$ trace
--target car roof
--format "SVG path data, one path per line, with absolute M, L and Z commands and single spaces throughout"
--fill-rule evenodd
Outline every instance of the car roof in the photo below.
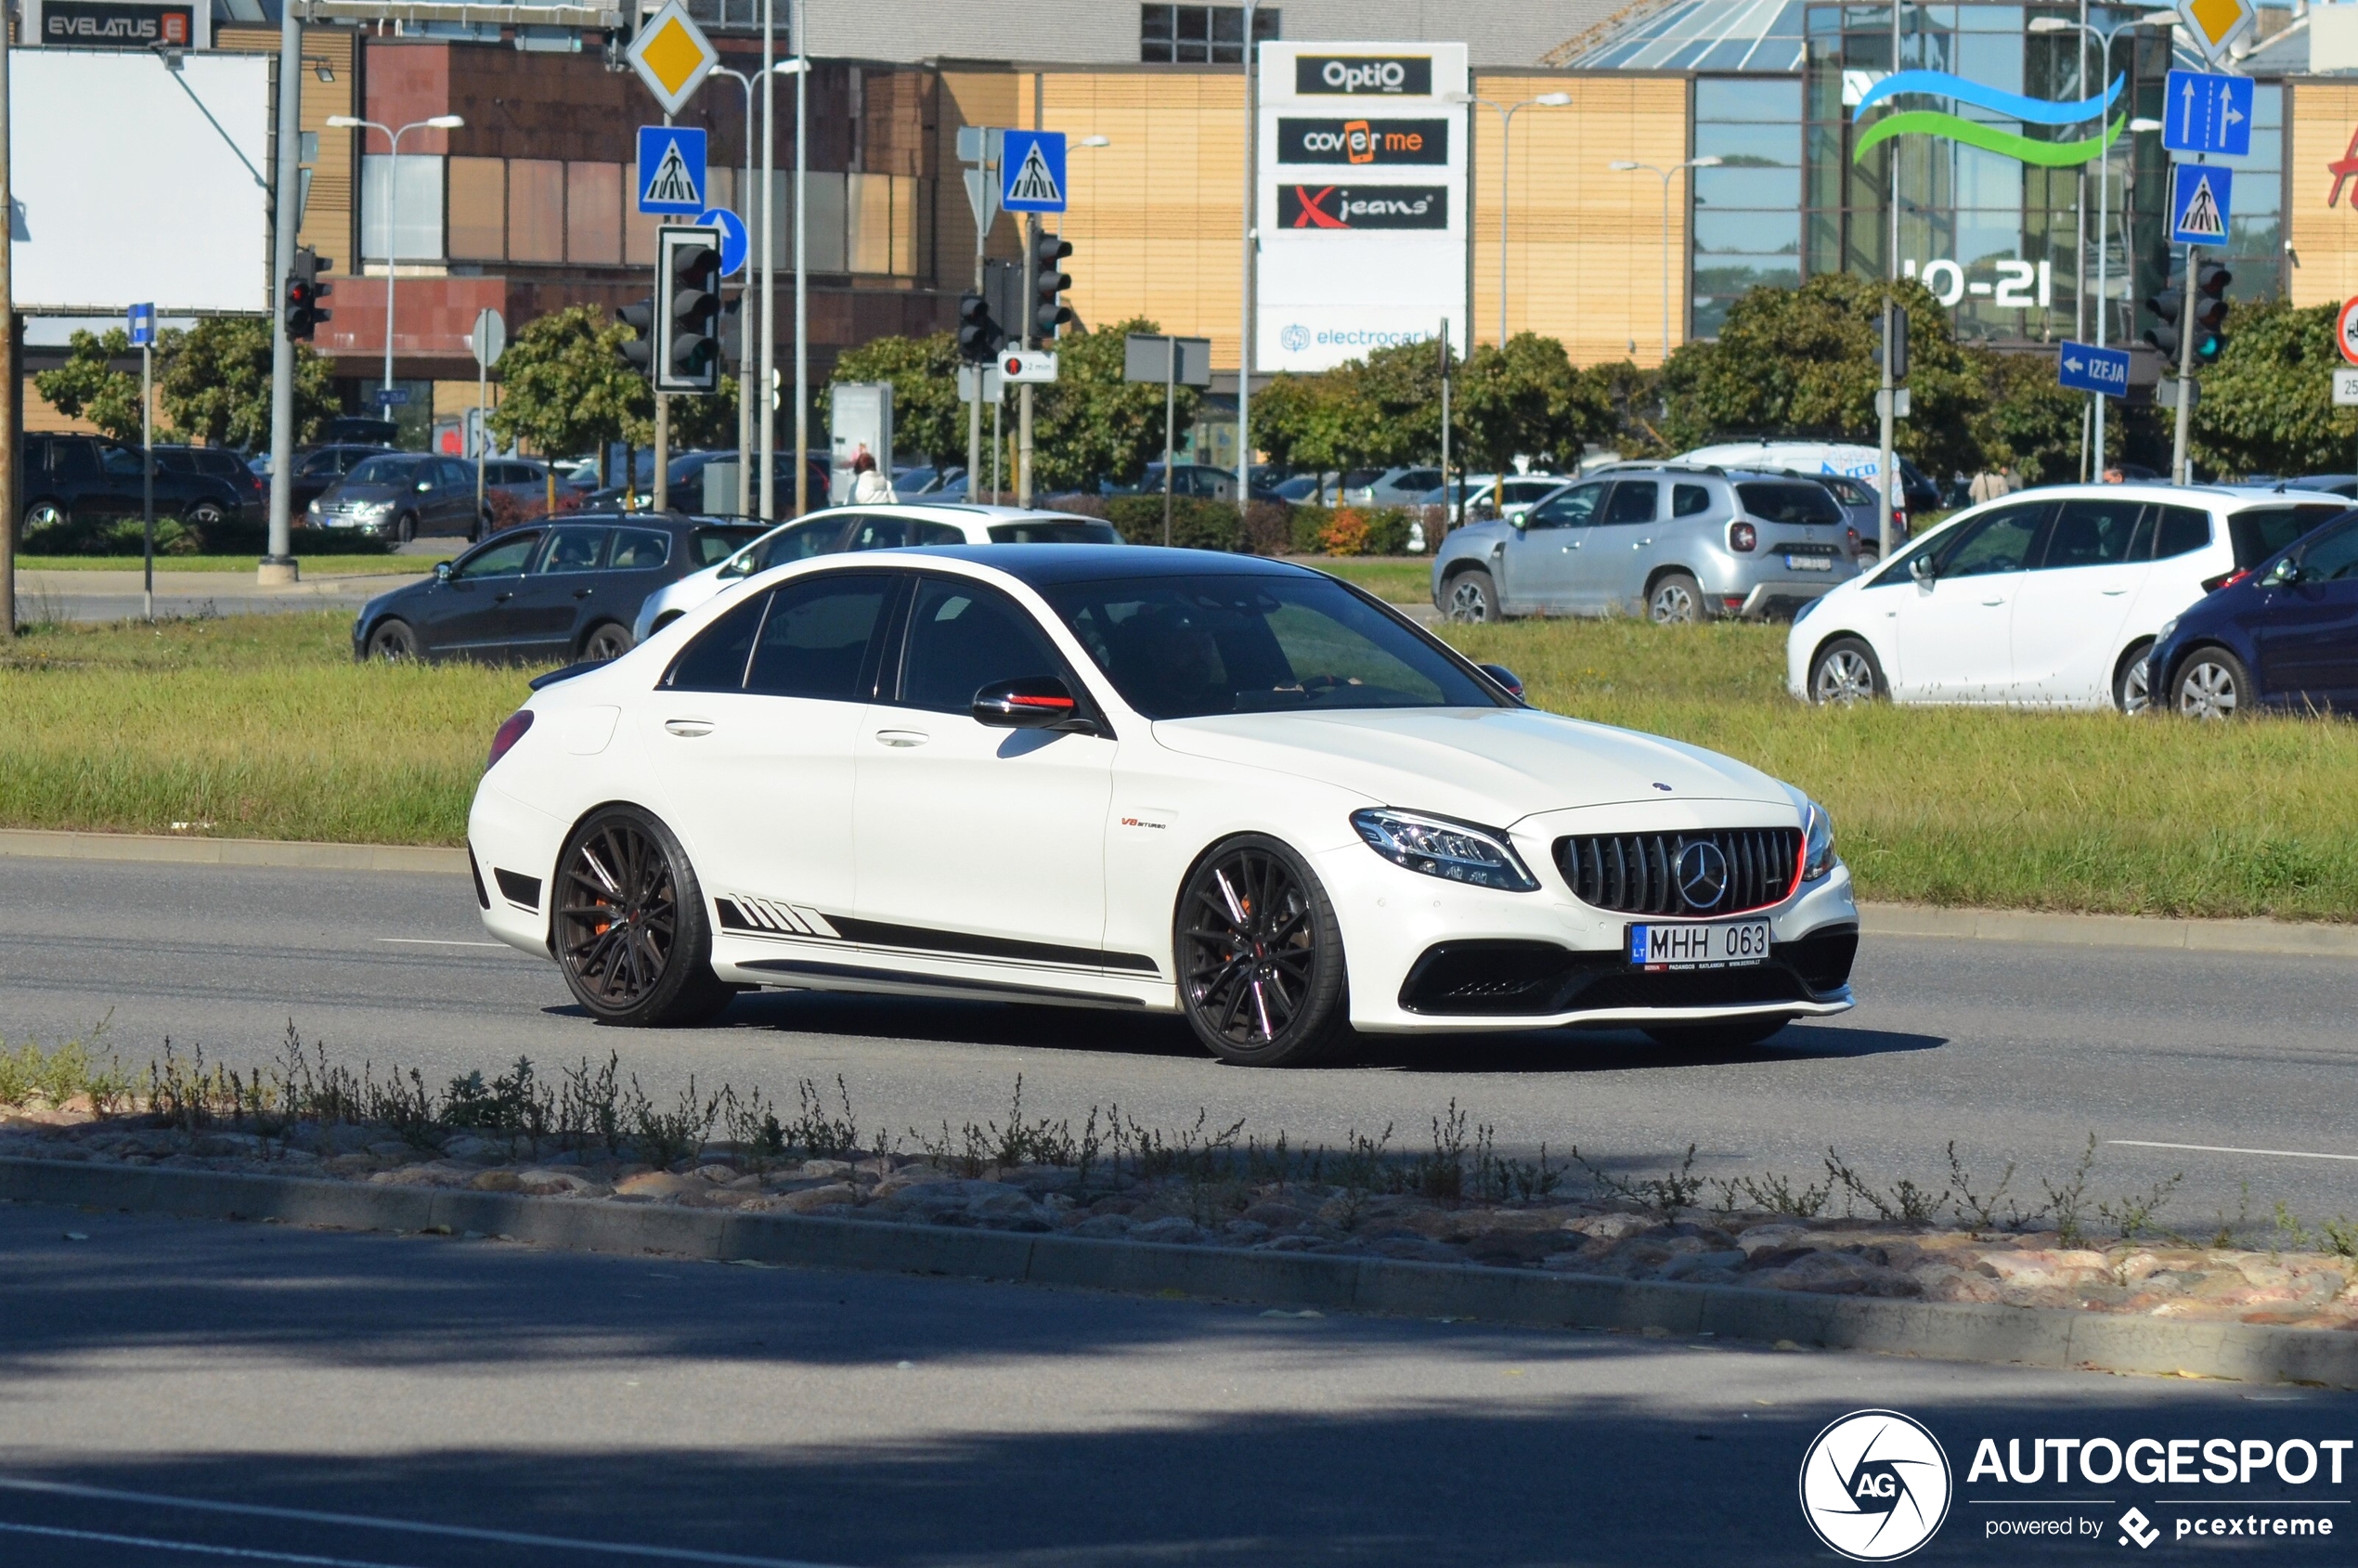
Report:
M 2173 486 L 2165 482 L 2130 481 L 2115 485 L 2077 482 L 2031 487 L 1992 499 L 1996 501 L 2127 498 L 2157 502 L 2205 503 L 2228 511 L 2295 501 L 2349 506 L 2349 499 L 2329 492 L 2261 486 L 2217 485 Z
M 1291 563 L 1228 552 L 1134 545 L 1024 544 L 984 546 L 965 545 L 858 552 L 820 557 L 815 560 L 848 566 L 891 558 L 915 564 L 948 560 L 991 568 L 1036 588 L 1057 584 L 1131 578 L 1216 576 L 1308 578 L 1325 578 L 1327 575 Z

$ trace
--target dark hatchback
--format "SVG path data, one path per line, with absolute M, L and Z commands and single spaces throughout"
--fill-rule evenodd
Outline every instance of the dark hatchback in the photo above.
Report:
M 2190 718 L 2225 718 L 2254 706 L 2358 712 L 2358 512 L 2350 512 L 2299 539 L 2279 553 L 2235 576 L 2166 625 L 2148 661 L 2148 679 L 2157 705 Z
M 24 527 L 28 534 L 68 525 L 97 525 L 143 516 L 147 467 L 139 448 L 100 437 L 71 434 L 35 434 L 25 435 L 19 481 Z M 159 449 L 152 480 L 157 513 L 203 527 L 253 516 L 245 504 L 252 487 L 176 465 Z
M 761 528 L 673 513 L 583 514 L 506 530 L 434 570 L 434 577 L 371 600 L 356 617 L 352 641 L 356 658 L 417 658 L 554 664 L 613 658 L 632 647 L 630 627 L 647 593 L 724 559 L 761 534 Z

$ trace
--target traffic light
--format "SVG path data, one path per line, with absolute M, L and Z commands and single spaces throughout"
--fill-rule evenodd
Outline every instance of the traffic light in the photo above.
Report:
M 1007 335 L 991 315 L 987 300 L 982 293 L 970 292 L 960 296 L 958 314 L 957 346 L 961 359 L 975 363 L 987 363 L 995 358 L 1005 343 Z
M 2180 358 L 2181 327 L 2185 306 L 2184 292 L 2182 282 L 2173 271 L 2168 284 L 2144 301 L 2145 307 L 2157 317 L 2157 324 L 2144 333 L 2144 341 L 2159 351 L 2166 364 L 2175 366 Z
M 718 333 L 723 368 L 730 376 L 741 376 L 744 372 L 744 299 L 742 295 L 721 306 L 719 317 Z
M 308 248 L 297 248 L 286 280 L 283 305 L 287 333 L 291 339 L 300 341 L 313 339 L 317 325 L 331 319 L 331 313 L 318 307 L 318 302 L 332 292 L 331 287 L 317 281 L 320 272 L 332 270 L 332 259 L 320 256 Z
M 717 231 L 691 226 L 667 226 L 659 230 L 656 390 L 666 392 L 711 393 L 717 390 L 719 377 L 720 260 Z
M 616 309 L 615 317 L 636 334 L 635 338 L 624 341 L 619 346 L 620 355 L 632 368 L 643 373 L 649 371 L 654 364 L 655 305 L 653 295 Z
M 1909 368 L 1908 317 L 1904 308 L 1894 305 L 1880 309 L 1870 324 L 1875 339 L 1875 363 L 1880 371 L 1885 360 L 1886 322 L 1890 323 L 1891 338 L 1888 347 L 1890 357 L 1890 378 L 1895 387 L 1906 381 Z
M 1056 235 L 1039 235 L 1034 241 L 1034 295 L 1031 314 L 1034 331 L 1040 338 L 1053 340 L 1062 325 L 1074 319 L 1074 312 L 1060 300 L 1061 293 L 1071 286 L 1072 278 L 1062 269 L 1062 263 L 1074 253 L 1072 245 Z
M 2229 307 L 2224 294 L 2232 280 L 2232 274 L 2224 265 L 2215 261 L 2196 263 L 2192 313 L 2195 364 L 2205 365 L 2215 363 L 2222 354 L 2225 342 L 2222 329 Z

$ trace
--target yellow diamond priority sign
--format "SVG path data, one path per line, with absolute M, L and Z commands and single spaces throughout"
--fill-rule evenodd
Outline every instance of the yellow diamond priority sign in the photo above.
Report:
M 2179 0 L 2178 7 L 2182 20 L 2200 52 L 2215 65 L 2227 58 L 2231 46 L 2256 24 L 2256 12 L 2253 0 Z
M 629 62 L 667 114 L 676 114 L 688 103 L 719 58 L 719 53 L 679 0 L 670 0 L 645 20 L 626 52 Z

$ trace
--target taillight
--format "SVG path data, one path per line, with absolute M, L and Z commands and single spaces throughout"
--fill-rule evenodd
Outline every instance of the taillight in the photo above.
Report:
M 495 765 L 516 745 L 531 727 L 534 717 L 532 710 L 525 709 L 512 714 L 498 729 L 492 741 L 486 768 Z
M 1730 548 L 1737 552 L 1752 552 L 1757 546 L 1757 535 L 1755 526 L 1749 523 L 1739 521 L 1730 525 L 1729 537 Z
M 2250 569 L 2241 569 L 2229 574 L 2221 575 L 2203 580 L 2201 585 L 2206 592 L 2213 592 L 2227 587 L 2233 586 L 2251 577 Z

